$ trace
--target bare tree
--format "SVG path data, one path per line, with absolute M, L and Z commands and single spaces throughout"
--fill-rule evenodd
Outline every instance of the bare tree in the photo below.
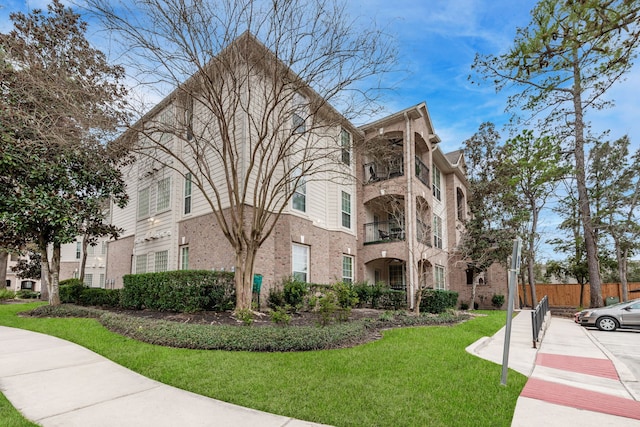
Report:
M 174 91 L 127 133 L 139 155 L 150 157 L 188 178 L 205 198 L 219 227 L 235 252 L 236 309 L 250 308 L 254 262 L 257 251 L 269 236 L 295 191 L 314 179 L 351 179 L 351 149 L 359 137 L 346 119 L 371 111 L 379 94 L 376 79 L 395 65 L 395 50 L 385 35 L 373 25 L 364 28 L 349 19 L 343 5 L 336 1 L 306 0 L 276 0 L 268 2 L 253 0 L 198 1 L 156 0 L 135 3 L 106 0 L 88 0 L 88 5 L 103 18 L 107 28 L 116 33 L 141 81 Z

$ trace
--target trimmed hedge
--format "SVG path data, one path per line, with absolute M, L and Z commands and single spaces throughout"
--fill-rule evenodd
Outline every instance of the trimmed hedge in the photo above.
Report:
M 223 311 L 235 308 L 235 298 L 234 274 L 230 272 L 199 270 L 186 270 L 165 272 L 128 275 L 124 276 L 124 288 L 121 292 L 121 304 L 123 308 L 134 309 L 148 309 L 160 311 L 193 312 L 206 310 Z
M 79 304 L 86 306 L 95 306 L 118 307 L 120 306 L 120 300 L 121 290 L 119 289 L 85 288 L 79 298 Z
M 80 297 L 83 291 L 88 288 L 78 279 L 68 279 L 59 282 L 59 293 L 60 299 L 62 303 L 69 303 L 80 304 Z
M 454 309 L 457 303 L 458 297 L 458 293 L 453 291 L 426 289 L 423 292 L 420 307 L 421 312 L 425 312 L 437 314 L 445 311 L 449 309 Z

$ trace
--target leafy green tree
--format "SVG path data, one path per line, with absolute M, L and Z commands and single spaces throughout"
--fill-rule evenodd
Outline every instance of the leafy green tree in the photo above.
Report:
M 27 252 L 29 258 L 20 258 L 15 266 L 12 267 L 12 271 L 15 272 L 18 277 L 22 279 L 36 279 L 36 280 L 41 278 L 41 256 L 40 252 L 29 250 Z
M 591 203 L 587 189 L 585 159 L 586 129 L 585 114 L 592 109 L 600 109 L 612 104 L 603 98 L 610 87 L 631 69 L 640 43 L 640 5 L 637 1 L 621 0 L 540 0 L 531 12 L 532 20 L 527 27 L 519 28 L 513 44 L 506 53 L 499 55 L 476 56 L 473 67 L 481 77 L 494 83 L 497 90 L 515 86 L 515 91 L 509 96 L 507 108 L 514 112 L 520 109 L 529 113 L 531 118 L 544 117 L 543 124 L 549 130 L 553 129 L 559 139 L 566 140 L 574 155 L 576 181 L 591 287 L 591 306 L 602 306 L 601 282 L 598 266 L 598 249 L 591 214 Z
M 568 168 L 563 165 L 560 146 L 553 137 L 545 136 L 536 137 L 532 131 L 525 129 L 518 135 L 506 141 L 501 151 L 499 167 L 507 177 L 508 184 L 513 187 L 514 196 L 519 206 L 524 209 L 520 210 L 521 233 L 525 247 L 523 254 L 525 258 L 528 281 L 530 286 L 532 306 L 537 305 L 537 297 L 535 287 L 535 275 L 536 249 L 539 243 L 538 225 L 540 214 L 550 197 L 554 196 L 559 180 L 568 172 Z
M 0 134 L 5 142 L 0 148 L 0 180 L 6 192 L 0 200 L 0 222 L 11 235 L 35 242 L 42 257 L 43 277 L 48 285 L 42 290 L 52 305 L 59 304 L 58 282 L 61 245 L 73 240 L 86 223 L 102 227 L 103 203 L 113 197 L 117 204 L 122 205 L 127 201 L 119 168 L 124 153 L 113 145 L 105 145 L 103 141 L 115 132 L 125 119 L 122 100 L 125 92 L 119 81 L 123 76 L 122 68 L 109 65 L 103 54 L 90 46 L 85 37 L 87 26 L 76 13 L 54 0 L 45 15 L 41 10 L 34 10 L 28 15 L 17 13 L 10 15 L 15 28 L 7 34 L 0 34 L 0 50 L 5 53 L 0 59 L 0 80 L 4 83 L 0 95 Z M 106 226 L 100 231 L 112 236 L 117 235 L 117 228 Z M 47 250 L 51 244 L 53 251 L 50 259 Z
M 474 304 L 476 287 L 475 276 L 484 271 L 496 261 L 505 265 L 512 251 L 513 241 L 517 234 L 522 216 L 508 176 L 503 173 L 505 169 L 500 166 L 500 136 L 493 123 L 486 122 L 480 125 L 478 132 L 464 142 L 464 149 L 469 187 L 468 203 L 470 215 L 465 224 L 465 229 L 458 249 L 462 259 L 466 260 L 468 269 L 473 276 L 471 308 Z
M 640 203 L 640 149 L 631 155 L 629 151 L 630 139 L 625 136 L 611 143 L 599 141 L 592 148 L 589 155 L 591 165 L 589 179 L 594 199 L 598 208 L 594 221 L 599 229 L 611 238 L 617 269 L 617 277 L 622 286 L 622 296 L 624 301 L 628 300 L 628 283 L 627 272 L 628 260 L 633 251 L 637 249 L 640 243 L 640 218 L 637 211 Z

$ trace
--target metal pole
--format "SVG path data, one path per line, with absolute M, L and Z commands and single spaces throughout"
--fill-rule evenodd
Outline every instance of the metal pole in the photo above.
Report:
M 507 380 L 509 353 L 511 330 L 514 307 L 515 288 L 517 279 L 517 275 L 520 265 L 520 257 L 522 241 L 520 237 L 514 240 L 514 241 L 508 287 L 508 302 L 506 323 L 504 345 L 501 382 L 502 385 L 506 385 Z

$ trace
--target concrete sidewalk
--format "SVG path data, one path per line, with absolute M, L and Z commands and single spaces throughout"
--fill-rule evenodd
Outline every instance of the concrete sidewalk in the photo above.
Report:
M 570 426 L 610 426 L 623 427 L 640 426 L 640 403 L 632 388 L 625 384 L 638 381 L 626 367 L 598 343 L 587 330 L 569 319 L 549 317 L 545 325 L 546 330 L 538 350 L 532 347 L 531 311 L 521 311 L 514 319 L 512 327 L 509 367 L 528 376 L 528 380 L 517 402 L 512 425 L 518 427 L 547 425 Z M 492 337 L 483 338 L 467 348 L 469 352 L 485 359 L 502 364 L 505 327 Z
M 25 417 L 45 427 L 152 426 L 156 427 L 195 426 L 235 426 L 296 427 L 321 425 L 254 410 L 212 399 L 179 389 L 148 379 L 73 343 L 49 336 L 24 330 L 0 326 L 0 390 Z

